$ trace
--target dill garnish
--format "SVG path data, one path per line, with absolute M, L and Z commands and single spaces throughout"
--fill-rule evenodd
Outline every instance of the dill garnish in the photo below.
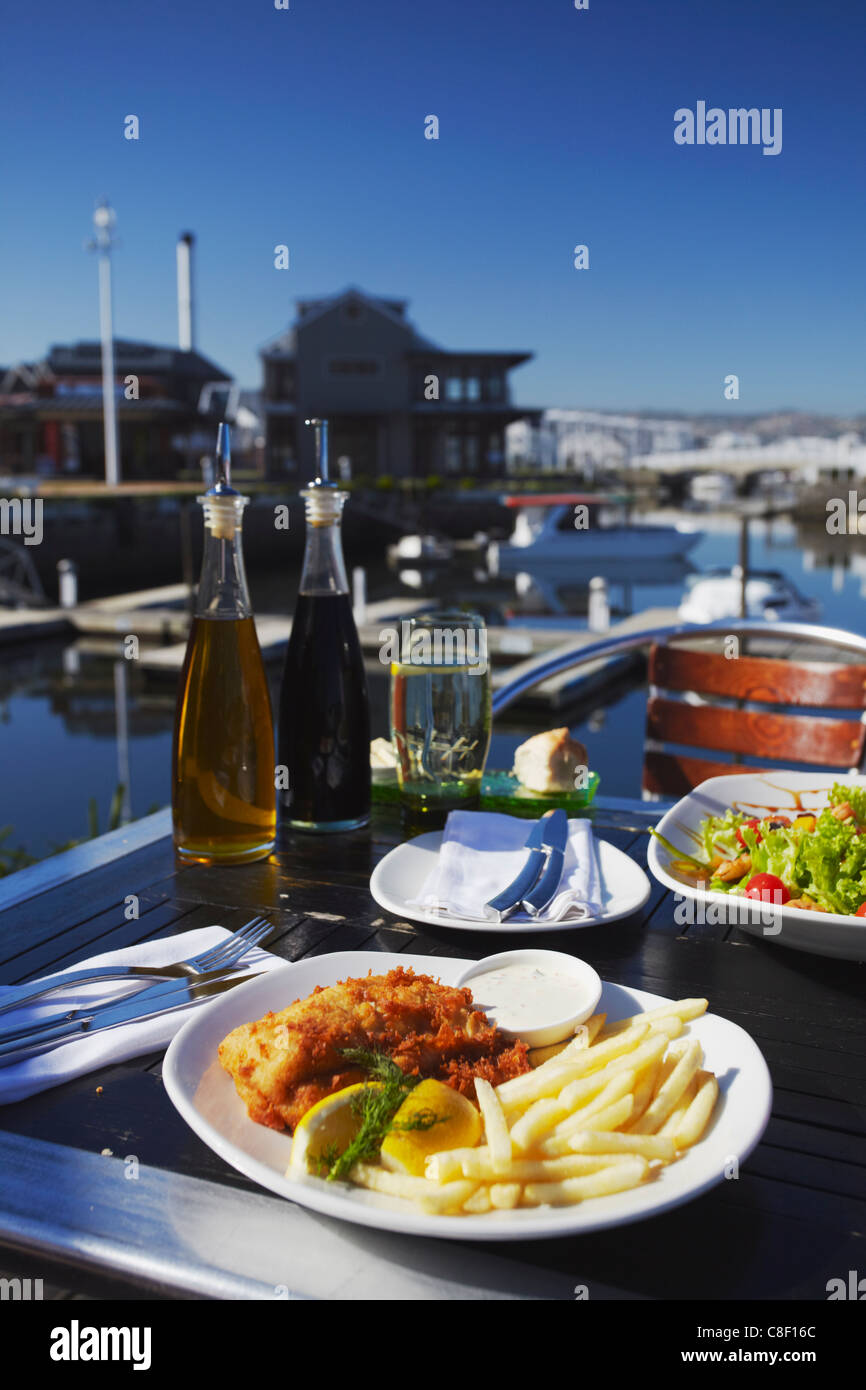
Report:
M 429 1110 L 422 1110 L 405 1122 L 395 1125 L 394 1116 L 405 1098 L 421 1080 L 420 1076 L 407 1075 L 385 1054 L 359 1048 L 344 1049 L 342 1055 L 368 1072 L 370 1080 L 380 1084 L 368 1086 L 352 1099 L 352 1108 L 361 1120 L 358 1132 L 342 1154 L 335 1154 L 335 1145 L 331 1145 L 322 1153 L 311 1158 L 319 1174 L 331 1182 L 346 1177 L 355 1163 L 376 1161 L 383 1142 L 389 1132 L 395 1128 L 403 1131 L 428 1129 L 445 1118 Z

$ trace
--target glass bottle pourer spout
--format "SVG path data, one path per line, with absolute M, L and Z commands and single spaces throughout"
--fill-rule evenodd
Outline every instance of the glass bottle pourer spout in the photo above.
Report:
M 316 477 L 311 486 L 319 488 L 324 487 L 334 488 L 338 485 L 329 478 L 328 441 L 328 423 L 327 419 L 311 418 L 305 420 L 305 425 L 314 427 L 315 433 Z
M 239 529 L 242 513 L 247 500 L 232 487 L 230 482 L 231 460 L 230 427 L 224 420 L 218 426 L 214 483 L 200 499 L 204 507 L 206 524 L 217 539 L 232 540 Z

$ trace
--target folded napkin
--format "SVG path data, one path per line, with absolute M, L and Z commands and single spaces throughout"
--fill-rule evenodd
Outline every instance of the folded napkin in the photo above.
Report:
M 64 1043 L 40 1055 L 0 1068 L 0 1105 L 18 1101 L 98 1068 L 164 1048 L 190 1017 L 193 1010 L 211 1001 L 207 998 L 178 1011 L 122 1025 Z M 211 926 L 166 938 L 160 938 L 82 960 L 69 969 L 78 969 L 97 964 L 149 966 L 178 963 L 213 947 L 232 933 L 221 927 Z M 130 997 L 134 986 L 130 981 L 99 981 L 69 988 L 0 1015 L 0 1027 L 29 1026 L 74 1006 Z M 259 948 L 252 948 L 234 968 L 259 971 L 285 965 L 284 961 Z M 0 987 L 0 1003 L 9 991 L 8 987 Z M 156 978 L 144 984 L 162 984 Z
M 498 813 L 455 811 L 448 816 L 437 861 L 413 903 L 430 911 L 484 921 L 483 906 L 513 881 L 525 863 L 528 851 L 524 847 L 532 826 L 529 821 Z M 518 908 L 503 925 L 548 923 L 599 915 L 602 910 L 604 891 L 591 824 L 586 819 L 569 819 L 569 836 L 564 855 L 563 873 L 556 897 L 540 916 L 534 919 Z

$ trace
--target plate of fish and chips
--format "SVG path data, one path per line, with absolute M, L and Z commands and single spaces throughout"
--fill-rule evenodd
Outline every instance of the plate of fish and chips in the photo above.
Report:
M 606 982 L 594 1011 L 570 1038 L 535 1052 L 491 1022 L 461 983 L 468 961 L 419 955 L 340 952 L 299 961 L 239 986 L 196 1014 L 172 1041 L 162 1075 L 172 1102 L 197 1135 L 225 1161 L 263 1187 L 322 1214 L 402 1234 L 477 1240 L 545 1238 L 607 1228 L 653 1216 L 687 1202 L 725 1179 L 759 1142 L 769 1118 L 772 1090 L 767 1066 L 757 1045 L 738 1025 L 706 1011 L 707 1000 L 673 1000 Z M 338 1167 L 355 1150 L 332 1144 L 326 1153 L 298 1152 L 315 1116 L 340 1106 L 355 1126 L 366 1123 L 396 1075 L 400 1084 L 451 1096 L 459 1130 L 434 1111 L 423 1123 L 423 1166 L 409 1171 L 398 1155 L 421 1144 L 411 1121 L 398 1123 L 414 1092 L 406 1094 L 378 1158 L 368 1152 L 345 1172 Z

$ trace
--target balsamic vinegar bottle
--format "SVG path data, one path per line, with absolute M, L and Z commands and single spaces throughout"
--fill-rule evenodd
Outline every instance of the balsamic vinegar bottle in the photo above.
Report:
M 342 550 L 340 522 L 347 495 L 328 479 L 327 421 L 310 420 L 316 430 L 317 480 L 301 493 L 305 503 L 307 530 L 302 574 L 285 663 L 279 709 L 278 772 L 284 767 L 286 787 L 278 780 L 282 820 L 293 829 L 323 833 L 350 830 L 366 824 L 370 815 L 369 714 L 365 669 L 352 609 Z
M 211 863 L 239 863 L 266 857 L 274 847 L 276 834 L 273 722 L 266 677 L 249 598 L 241 545 L 242 514 L 248 499 L 237 493 L 229 484 L 230 455 L 228 425 L 220 424 L 217 448 L 217 482 L 198 501 L 204 508 L 205 539 L 200 584 L 179 688 L 173 745 L 172 800 L 175 848 L 180 858 Z

